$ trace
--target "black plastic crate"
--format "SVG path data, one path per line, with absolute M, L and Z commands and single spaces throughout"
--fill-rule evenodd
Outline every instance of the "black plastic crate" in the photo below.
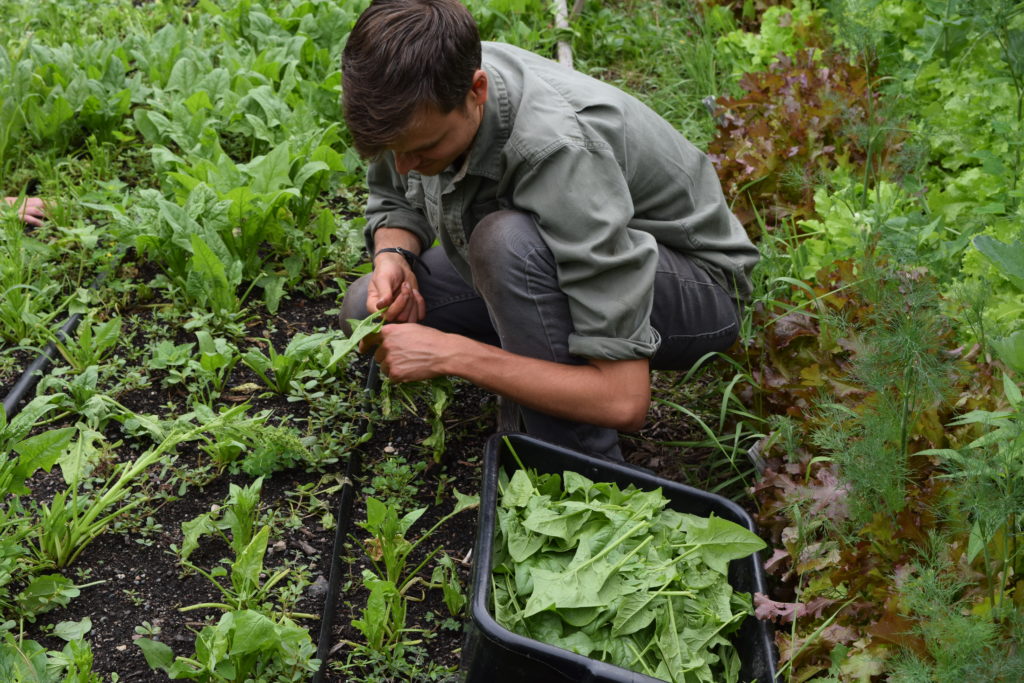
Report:
M 597 683 L 652 682 L 657 679 L 565 650 L 512 632 L 497 623 L 490 610 L 492 555 L 498 497 L 498 472 L 503 467 L 509 474 L 518 467 L 501 435 L 495 435 L 487 442 L 472 576 L 470 614 L 461 659 L 460 678 L 471 683 L 516 683 L 593 682 Z M 670 481 L 625 466 L 603 461 L 520 434 L 511 434 L 507 437 L 524 465 L 541 473 L 560 473 L 566 470 L 574 471 L 595 481 L 616 482 L 621 488 L 630 484 L 649 490 L 661 487 L 673 510 L 703 516 L 715 515 L 755 531 L 752 519 L 741 507 L 723 497 Z M 741 681 L 768 683 L 776 680 L 777 661 L 769 624 L 749 616 L 732 637 L 742 659 Z M 728 579 L 735 590 L 750 593 L 766 591 L 760 557 L 756 554 L 729 564 Z

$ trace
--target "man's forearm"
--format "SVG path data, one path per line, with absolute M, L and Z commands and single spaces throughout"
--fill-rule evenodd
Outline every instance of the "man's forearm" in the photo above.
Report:
M 418 236 L 414 233 L 403 228 L 382 227 L 378 229 L 373 233 L 374 243 L 374 252 L 384 248 L 397 247 L 405 249 L 417 254 L 421 253 L 422 247 Z
M 649 365 L 648 360 L 594 360 L 582 365 L 570 365 L 520 356 L 490 345 L 456 335 L 451 335 L 452 351 L 441 363 L 443 374 L 460 376 L 483 388 L 507 397 L 527 407 L 556 417 L 634 432 L 642 426 L 650 404 Z

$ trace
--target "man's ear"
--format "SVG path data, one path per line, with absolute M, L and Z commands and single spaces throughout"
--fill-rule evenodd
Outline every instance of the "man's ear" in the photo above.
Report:
M 474 74 L 470 90 L 468 94 L 470 104 L 476 105 L 480 105 L 486 102 L 488 90 L 488 79 L 487 72 L 482 69 L 478 69 Z

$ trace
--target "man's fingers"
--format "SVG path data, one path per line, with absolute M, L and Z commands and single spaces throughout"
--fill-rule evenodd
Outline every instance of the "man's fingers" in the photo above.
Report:
M 417 316 L 414 322 L 418 322 L 424 319 L 426 315 L 426 309 L 425 300 L 418 290 L 414 289 L 412 291 L 416 307 Z
M 46 215 L 45 211 L 46 207 L 44 202 L 40 198 L 32 197 L 27 197 L 21 203 L 17 210 L 19 218 L 28 225 L 38 227 L 42 225 L 42 222 Z M 18 197 L 4 197 L 4 201 L 11 206 L 16 206 L 21 199 Z
M 403 283 L 397 296 L 385 315 L 386 322 L 395 322 L 399 323 L 408 322 L 416 322 L 419 320 L 418 313 L 419 310 L 414 295 L 414 291 L 408 283 Z

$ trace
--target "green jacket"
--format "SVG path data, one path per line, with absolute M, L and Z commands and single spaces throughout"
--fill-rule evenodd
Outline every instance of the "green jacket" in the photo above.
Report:
M 706 156 L 644 104 L 620 90 L 524 50 L 504 44 L 483 43 L 483 66 L 490 79 L 482 123 L 462 166 L 429 178 L 414 171 L 403 177 L 396 172 L 392 153 L 386 153 L 369 165 L 366 238 L 372 249 L 372 234 L 378 227 L 402 227 L 416 234 L 425 248 L 438 238 L 458 271 L 471 283 L 467 257 L 467 240 L 476 223 L 492 211 L 510 208 L 533 213 L 557 264 L 559 284 L 568 297 L 574 330 L 569 340 L 569 351 L 584 358 L 629 359 L 652 357 L 661 341 L 649 324 L 658 243 L 694 256 L 718 283 L 744 301 L 751 293 L 750 273 L 759 253 L 727 206 L 716 172 Z

